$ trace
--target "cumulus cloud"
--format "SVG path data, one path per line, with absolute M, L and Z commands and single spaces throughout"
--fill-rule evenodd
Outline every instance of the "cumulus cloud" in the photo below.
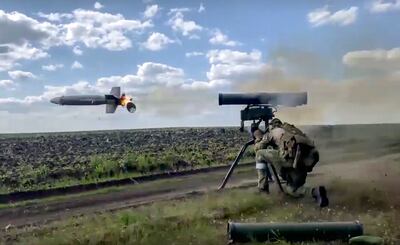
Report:
M 0 70 L 5 70 L 12 69 L 21 60 L 34 60 L 48 56 L 48 54 L 43 50 L 48 47 L 61 44 L 62 42 L 59 36 L 59 30 L 58 26 L 47 22 L 40 22 L 17 11 L 7 12 L 0 10 Z
M 201 81 L 191 81 L 190 83 L 186 83 L 182 85 L 182 88 L 185 89 L 192 90 L 196 91 L 209 90 L 220 88 L 225 88 L 230 86 L 231 84 L 229 80 L 227 80 L 221 79 L 221 80 Z
M 35 107 L 31 107 L 34 105 L 38 105 L 38 110 L 43 109 L 42 107 L 48 105 L 51 98 L 64 95 L 74 95 L 93 94 L 105 92 L 95 86 L 92 85 L 86 81 L 80 81 L 74 84 L 63 86 L 50 86 L 46 85 L 44 88 L 44 92 L 40 95 L 34 96 L 27 96 L 23 98 L 16 98 L 12 97 L 8 98 L 0 98 L 0 111 L 19 112 L 21 107 L 26 108 L 30 108 L 31 110 L 35 110 Z
M 240 43 L 236 41 L 230 40 L 227 35 L 224 34 L 218 29 L 213 32 L 213 35 L 209 40 L 210 43 L 216 45 L 220 45 L 231 46 L 231 47 L 240 45 Z
M 163 64 L 150 62 L 146 62 L 141 65 L 138 65 L 137 74 L 131 74 L 123 76 L 119 76 L 103 77 L 98 79 L 96 85 L 102 88 L 109 88 L 113 86 L 121 86 L 130 91 L 138 92 L 139 91 L 147 91 L 152 89 L 156 86 L 162 85 L 163 86 L 173 86 L 181 84 L 184 82 L 184 71 L 180 68 L 170 66 Z
M 44 100 L 47 101 L 52 98 L 63 95 L 76 95 L 93 94 L 105 92 L 102 90 L 86 81 L 80 81 L 76 83 L 71 85 L 61 86 L 45 86 L 45 90 L 43 94 L 38 97 L 40 100 Z
M 73 15 L 69 13 L 53 13 L 47 14 L 40 12 L 38 14 L 39 17 L 44 18 L 52 22 L 60 22 L 66 19 L 69 19 L 73 17 Z
M 184 17 L 184 12 L 190 11 L 190 9 L 186 8 L 182 8 L 178 9 L 171 9 L 168 14 L 173 16 L 168 20 L 168 23 L 174 31 L 181 33 L 184 36 L 194 39 L 199 38 L 195 33 L 203 30 L 203 27 L 199 25 L 195 22 L 190 20 L 190 21 L 185 20 Z
M 188 8 L 184 7 L 186 8 L 171 8 L 168 13 L 168 15 L 175 15 L 177 13 L 190 12 L 191 10 L 192 9 Z
M 144 48 L 145 48 L 152 51 L 158 51 L 165 48 L 168 44 L 171 44 L 175 42 L 162 33 L 154 32 L 148 37 L 147 41 L 142 44 Z
M 7 70 L 11 69 L 17 65 L 18 65 L 18 61 L 25 60 L 35 60 L 43 58 L 48 57 L 48 53 L 40 49 L 31 46 L 30 44 L 25 43 L 21 45 L 9 44 L 0 45 L 0 71 Z
M 57 26 L 52 24 L 48 22 L 40 22 L 23 14 L 16 11 L 8 13 L 0 9 L 0 44 L 14 44 L 19 45 L 27 43 L 40 43 L 44 45 L 48 45 L 60 42 L 58 36 L 59 29 Z
M 72 22 L 64 25 L 65 31 L 65 40 L 68 45 L 73 45 L 81 41 L 86 47 L 93 48 L 101 47 L 106 49 L 115 51 L 124 50 L 132 46 L 131 40 L 125 35 L 128 32 L 139 32 L 145 29 L 153 26 L 153 24 L 149 21 L 130 20 L 126 19 L 120 14 L 115 15 L 107 13 L 101 13 L 101 12 L 78 9 L 73 11 L 74 18 Z
M 158 5 L 156 3 L 155 5 L 147 6 L 145 12 L 143 14 L 145 18 L 153 18 L 157 13 L 160 9 Z
M 353 6 L 347 9 L 343 9 L 335 12 L 331 12 L 328 8 L 328 6 L 325 6 L 325 7 L 313 10 L 307 15 L 309 23 L 311 23 L 312 26 L 316 27 L 330 24 L 335 25 L 345 26 L 353 23 L 356 21 L 358 13 L 358 7 Z
M 2 88 L 8 90 L 13 90 L 15 88 L 16 84 L 15 85 L 14 81 L 10 80 L 0 80 L 0 88 Z M 1 97 L 0 100 L 1 102 Z
M 83 69 L 83 65 L 77 61 L 74 61 L 72 65 L 71 64 L 71 69 Z
M 46 48 L 58 45 L 76 45 L 82 42 L 86 47 L 93 48 L 101 47 L 110 50 L 123 50 L 132 46 L 128 33 L 140 33 L 145 29 L 153 26 L 151 20 L 142 21 L 133 19 L 126 19 L 122 14 L 113 14 L 81 9 L 77 9 L 69 13 L 53 13 L 47 14 L 39 12 L 38 17 L 44 18 L 52 22 L 61 22 L 57 24 L 50 23 L 45 21 L 41 22 L 16 11 L 8 13 L 0 9 L 0 44 L 10 44 L 21 45 L 25 44 L 32 45 L 40 45 L 40 47 Z M 152 8 L 150 13 L 154 13 L 154 8 Z
M 76 47 L 73 47 L 73 53 L 77 55 L 82 55 L 83 53 L 82 49 L 78 46 L 74 46 Z
M 49 71 L 54 71 L 58 69 L 62 68 L 65 66 L 62 64 L 50 64 L 48 65 L 44 65 L 40 68 L 42 68 L 42 70 Z
M 193 52 L 187 52 L 186 51 L 185 56 L 189 58 L 189 57 L 204 56 L 204 53 L 202 52 L 195 51 Z
M 375 0 L 370 4 L 369 10 L 373 13 L 382 13 L 390 11 L 400 10 L 400 0 L 389 1 L 381 0 Z
M 386 70 L 390 69 L 393 70 L 395 69 L 400 70 L 400 48 L 399 47 L 388 50 L 381 49 L 371 50 L 365 50 L 353 51 L 349 52 L 344 55 L 342 60 L 345 65 L 352 67 L 371 69 L 381 69 Z
M 102 9 L 104 6 L 99 2 L 95 2 L 94 7 L 96 10 Z
M 215 64 L 219 63 L 228 64 L 243 64 L 250 65 L 259 64 L 261 61 L 262 53 L 258 50 L 254 50 L 248 53 L 234 50 L 226 49 L 222 49 L 224 50 L 212 50 L 208 52 L 207 56 L 209 59 L 210 64 Z
M 265 64 L 261 61 L 261 52 L 257 50 L 254 50 L 250 52 L 244 52 L 226 49 L 221 50 L 211 50 L 207 53 L 207 57 L 211 66 L 209 71 L 207 73 L 207 77 L 209 80 L 209 82 L 218 81 L 213 84 L 225 85 L 233 83 L 241 82 L 245 79 L 255 78 L 260 72 L 263 68 Z
M 19 70 L 16 70 L 12 71 L 8 71 L 8 74 L 11 79 L 16 80 L 20 80 L 35 79 L 36 77 L 33 73 Z

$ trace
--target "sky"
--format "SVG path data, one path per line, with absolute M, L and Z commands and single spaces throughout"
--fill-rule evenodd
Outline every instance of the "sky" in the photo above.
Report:
M 286 121 L 299 124 L 400 123 L 400 95 L 400 23 L 400 0 L 334 1 L 241 1 L 237 0 L 223 1 L 168 1 L 156 0 L 118 1 L 104 0 L 96 1 L 40 0 L 36 1 L 2 0 L 0 4 L 0 133 L 14 133 L 171 127 L 212 126 L 239 126 L 241 106 L 218 106 L 218 92 L 307 92 L 309 104 L 294 108 L 278 108 L 277 116 Z M 133 115 L 120 107 L 115 114 L 105 114 L 105 106 L 81 107 L 60 106 L 49 103 L 50 98 L 62 95 L 89 94 L 107 94 L 113 86 L 121 86 L 123 91 L 132 96 L 138 109 Z

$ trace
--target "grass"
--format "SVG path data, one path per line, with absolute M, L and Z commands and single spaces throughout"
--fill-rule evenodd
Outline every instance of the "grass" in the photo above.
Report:
M 74 194 L 66 195 L 61 195 L 50 197 L 29 200 L 11 203 L 4 203 L 0 204 L 0 210 L 23 207 L 38 205 L 46 204 L 47 205 L 51 204 L 65 201 L 75 199 L 111 193 L 116 193 L 124 191 L 129 191 L 142 190 L 150 191 L 177 188 L 181 185 L 182 179 L 173 178 L 171 179 L 163 179 L 146 183 L 143 183 L 139 185 L 126 185 L 109 187 L 101 189 Z M 220 180 L 224 176 L 216 175 L 211 175 L 207 174 L 199 178 L 205 181 L 210 181 L 214 179 Z M 237 174 L 242 173 L 246 173 L 254 171 L 252 167 L 239 169 L 236 172 Z M 196 177 L 200 177 L 197 174 Z
M 195 149 L 189 150 L 184 147 L 176 147 L 157 154 L 144 152 L 135 154 L 130 151 L 122 156 L 116 156 L 109 154 L 91 156 L 89 163 L 76 169 L 72 167 L 66 167 L 62 169 L 56 169 L 57 172 L 62 172 L 61 176 L 44 164 L 37 168 L 27 164 L 23 164 L 16 170 L 20 177 L 18 178 L 13 177 L 12 173 L 0 175 L 0 182 L 4 184 L 0 188 L 0 193 L 2 194 L 19 191 L 27 191 L 71 186 L 71 185 L 95 183 L 103 181 L 135 177 L 155 173 L 160 173 L 168 171 L 176 171 L 220 165 L 221 161 L 215 160 L 216 156 L 212 156 L 210 152 L 202 152 Z M 222 162 L 223 164 L 227 164 L 234 159 L 237 153 L 232 151 Z M 249 150 L 245 155 L 243 161 L 254 157 L 254 151 Z M 72 175 L 68 177 L 64 175 Z
M 159 202 L 151 205 L 109 214 L 102 214 L 71 219 L 59 223 L 54 227 L 43 228 L 14 238 L 11 232 L 7 238 L 21 244 L 227 244 L 226 225 L 228 221 L 243 222 L 282 222 L 337 221 L 349 221 L 360 220 L 364 225 L 365 233 L 384 237 L 388 244 L 400 240 L 400 218 L 399 203 L 393 199 L 387 198 L 384 191 L 375 189 L 375 186 L 362 184 L 357 182 L 344 182 L 336 180 L 330 185 L 332 206 L 321 210 L 306 199 L 294 200 L 282 195 L 272 194 L 268 196 L 249 189 L 240 189 L 225 191 L 221 193 L 210 193 L 204 196 L 189 198 L 185 200 Z M 352 186 L 349 192 L 349 184 Z

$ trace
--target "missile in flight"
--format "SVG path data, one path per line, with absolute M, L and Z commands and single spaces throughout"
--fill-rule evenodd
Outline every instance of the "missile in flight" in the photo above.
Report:
M 134 113 L 136 110 L 136 106 L 133 102 L 132 98 L 123 94 L 121 95 L 121 87 L 113 87 L 110 92 L 110 94 L 100 95 L 78 95 L 64 96 L 56 97 L 50 100 L 50 102 L 56 104 L 60 105 L 83 106 L 101 105 L 106 104 L 106 113 L 114 113 L 119 105 L 126 108 L 130 113 Z

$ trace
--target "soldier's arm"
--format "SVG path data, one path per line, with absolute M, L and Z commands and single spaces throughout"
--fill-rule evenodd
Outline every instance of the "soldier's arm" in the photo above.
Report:
M 268 133 L 267 133 L 261 138 L 256 138 L 255 141 L 255 145 L 254 147 L 255 151 L 262 149 L 266 149 L 269 144 L 270 144 L 270 140 L 268 136 Z

